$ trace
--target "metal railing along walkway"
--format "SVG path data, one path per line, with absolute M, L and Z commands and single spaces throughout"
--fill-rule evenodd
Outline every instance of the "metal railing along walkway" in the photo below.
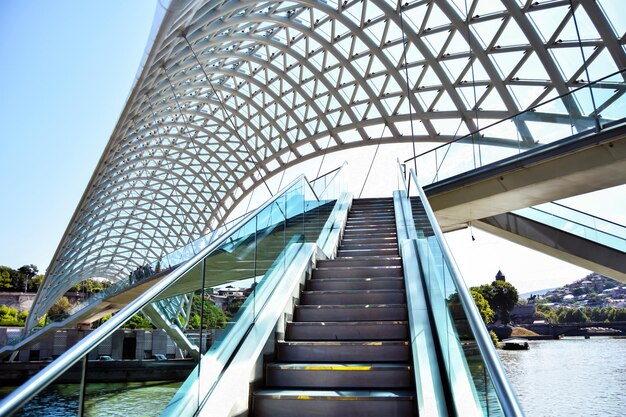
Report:
M 403 260 L 405 269 L 415 271 L 411 279 L 420 279 L 428 305 L 430 324 L 438 353 L 443 389 L 448 395 L 448 415 L 477 416 L 524 416 L 523 411 L 502 367 L 496 349 L 471 295 L 458 269 L 425 194 L 413 170 L 407 174 L 399 163 L 399 181 L 403 186 L 399 193 L 399 200 L 406 207 L 403 222 L 409 230 L 406 240 L 403 244 Z M 413 251 L 412 256 L 404 255 Z
M 556 202 L 552 202 L 544 204 L 513 211 L 513 213 L 580 237 L 611 248 L 626 253 L 626 227 L 622 225 L 572 208 Z
M 626 112 L 626 68 L 574 90 L 562 96 L 557 97 L 502 120 L 404 161 L 411 164 L 415 163 L 418 177 L 424 187 L 492 164 L 509 162 L 530 152 L 536 152 L 544 147 L 564 141 L 578 141 L 611 129 L 624 123 Z M 489 139 L 489 145 L 484 145 L 485 139 Z M 493 146 L 499 142 L 503 146 Z

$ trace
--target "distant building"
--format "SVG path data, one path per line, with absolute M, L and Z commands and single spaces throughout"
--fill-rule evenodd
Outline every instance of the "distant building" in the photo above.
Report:
M 208 299 L 224 311 L 230 311 L 233 304 L 238 303 L 243 303 L 249 295 L 252 289 L 253 288 L 236 288 L 229 284 L 228 286 L 219 288 L 213 288 L 213 292 Z
M 535 306 L 534 304 L 529 304 L 527 305 L 519 305 L 515 306 L 511 312 L 510 316 L 513 323 L 520 324 L 532 324 L 534 320 Z

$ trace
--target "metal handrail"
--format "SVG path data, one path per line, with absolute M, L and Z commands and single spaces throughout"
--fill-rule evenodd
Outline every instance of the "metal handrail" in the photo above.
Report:
M 502 409 L 506 416 L 524 416 L 523 411 L 506 375 L 494 346 L 472 297 L 466 285 L 443 236 L 443 234 L 428 200 L 417 179 L 415 172 L 411 168 L 410 177 L 415 181 L 415 186 L 442 252 L 443 256 L 450 268 L 450 275 L 457 288 L 460 301 L 466 313 L 469 324 L 485 363 L 486 367 L 499 399 Z
M 347 166 L 347 161 L 344 161 L 342 165 L 326 173 L 319 176 L 312 180 L 307 182 L 310 188 L 318 202 L 320 201 L 320 197 L 325 193 L 328 188 L 328 184 L 332 183 L 341 170 L 343 169 L 346 164 Z M 316 181 L 334 172 L 337 172 L 320 193 L 319 197 L 314 188 L 311 184 Z
M 544 106 L 547 104 L 552 102 L 574 94 L 583 89 L 592 87 L 594 85 L 599 84 L 606 79 L 621 73 L 626 74 L 626 69 L 621 69 L 592 82 L 570 91 L 567 93 L 553 98 L 526 109 L 508 117 L 497 121 L 480 129 L 450 141 L 410 158 L 404 160 L 405 163 L 421 157 L 425 155 L 436 151 L 457 142 L 460 142 L 474 136 L 480 132 L 489 129 L 494 126 L 509 120 L 514 119 L 525 113 L 535 112 L 537 108 Z
M 130 287 L 125 280 L 119 280 L 105 290 L 101 291 L 86 299 L 82 303 L 78 304 L 68 311 L 69 317 L 81 311 L 95 303 L 115 295 L 121 291 Z M 224 223 L 212 231 L 189 243 L 183 247 L 189 246 L 209 236 L 210 236 L 209 244 L 213 243 L 217 236 L 221 236 L 220 231 L 222 228 L 221 234 L 226 233 L 239 225 L 238 220 L 243 218 L 253 212 L 246 213 L 236 217 Z M 340 166 L 307 182 L 311 191 L 318 202 L 329 186 L 327 185 L 321 192 L 319 197 L 315 190 L 311 185 L 313 182 L 333 173 L 340 171 L 348 164 L 346 160 Z M 14 345 L 24 340 L 39 331 L 45 329 L 48 325 L 41 327 L 34 327 L 27 332 L 13 338 L 8 341 L 7 345 Z M 183 248 L 178 248 L 170 253 L 162 256 L 156 261 L 153 261 L 152 264 L 165 258 Z M 60 321 L 52 321 L 49 325 L 56 324 L 57 328 Z M 332 183 L 338 173 L 327 183 Z M 190 258 L 182 262 L 187 262 Z M 138 285 L 136 281 L 133 285 Z M 177 268 L 180 264 L 175 265 Z M 67 321 L 67 317 L 63 321 Z
M 346 164 L 347 166 L 347 161 L 344 161 L 341 166 L 340 166 L 329 171 L 323 174 L 322 174 L 308 182 L 312 183 L 332 173 L 341 170 Z
M 87 354 L 99 343 L 120 327 L 138 311 L 153 300 L 161 293 L 180 278 L 228 239 L 242 226 L 281 197 L 299 181 L 303 179 L 308 183 L 305 176 L 301 174 L 284 188 L 281 192 L 277 193 L 263 204 L 243 218 L 231 229 L 176 269 L 165 278 L 147 290 L 94 331 L 64 353 L 34 376 L 25 384 L 19 387 L 0 402 L 0 415 L 8 415 L 17 410 L 23 405 L 44 389 L 61 374 Z

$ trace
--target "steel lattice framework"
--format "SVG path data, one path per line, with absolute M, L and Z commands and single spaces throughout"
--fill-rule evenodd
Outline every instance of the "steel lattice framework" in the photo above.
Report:
M 373 144 L 419 141 L 445 142 L 565 92 L 626 66 L 624 22 L 605 13 L 606 1 L 572 0 L 538 2 L 531 0 L 420 0 L 401 3 L 383 0 L 311 0 L 287 1 L 212 0 L 208 1 L 173 1 L 158 20 L 149 52 L 122 115 L 48 269 L 32 314 L 31 325 L 71 286 L 89 277 L 126 278 L 130 269 L 174 250 L 217 226 L 260 180 L 322 153 Z M 507 139 L 485 138 L 486 143 L 506 144 Z

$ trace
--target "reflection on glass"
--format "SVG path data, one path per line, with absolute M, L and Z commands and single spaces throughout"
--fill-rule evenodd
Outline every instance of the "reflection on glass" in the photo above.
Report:
M 459 415 L 472 414 L 469 410 L 477 410 L 478 414 L 486 416 L 504 416 L 503 412 L 491 381 L 488 375 L 482 354 L 479 349 L 463 306 L 458 295 L 458 289 L 452 274 L 452 269 L 445 257 L 419 197 L 411 197 L 410 199 L 418 240 L 418 249 L 429 301 L 445 367 L 445 372 L 452 392 L 453 406 Z M 417 195 L 415 184 L 410 184 L 409 195 Z
M 65 380 L 57 378 L 48 389 L 27 404 L 30 408 L 47 403 L 49 389 L 59 398 L 64 412 L 76 414 L 79 406 L 83 406 L 87 415 L 104 415 L 102 410 L 122 398 L 130 404 L 140 398 L 149 399 L 151 394 L 143 396 L 142 392 L 159 393 L 159 400 L 149 400 L 155 412 L 143 410 L 135 414 L 157 415 L 165 408 L 178 416 L 184 411 L 195 410 L 216 382 L 231 356 L 269 298 L 288 265 L 287 250 L 291 244 L 308 241 L 313 243 L 318 238 L 340 194 L 345 192 L 345 181 L 339 169 L 316 184 L 315 192 L 303 176 L 233 229 L 223 228 L 139 269 L 106 293 L 100 299 L 117 293 L 117 305 L 106 303 L 99 304 L 110 308 L 91 316 L 89 323 L 96 327 L 138 295 L 131 291 L 119 294 L 120 290 L 145 284 L 149 280 L 164 277 L 180 265 L 202 251 L 208 251 L 201 260 L 189 266 L 149 304 L 145 305 L 120 327 L 99 340 L 88 352 L 85 371 L 84 401 L 79 401 L 81 389 L 80 379 Z M 220 241 L 213 237 L 218 234 L 222 236 Z

